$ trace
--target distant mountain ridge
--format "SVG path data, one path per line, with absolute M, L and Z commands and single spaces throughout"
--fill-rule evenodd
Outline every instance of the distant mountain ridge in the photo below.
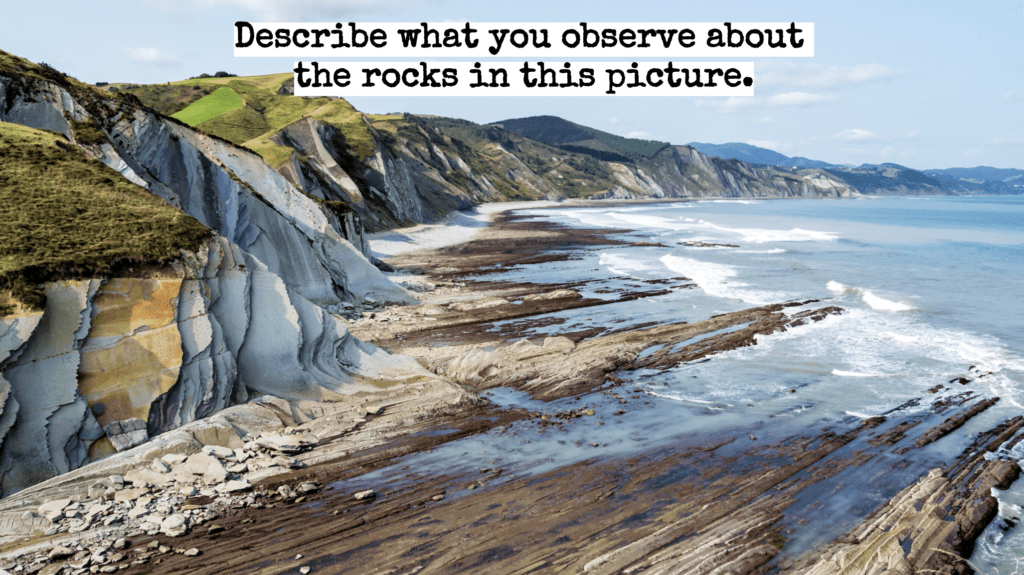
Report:
M 522 136 L 570 151 L 590 155 L 604 161 L 617 161 L 634 162 L 643 158 L 650 159 L 672 145 L 666 142 L 623 137 L 585 126 L 554 116 L 536 116 L 524 118 L 506 120 L 490 124 L 518 134 Z
M 749 144 L 736 142 L 721 144 L 690 142 L 689 146 L 707 155 L 753 163 L 794 169 L 809 168 L 823 169 L 842 180 L 862 193 L 877 193 L 996 194 L 1024 194 L 1024 170 L 986 167 L 915 170 L 895 163 L 865 164 L 859 166 L 841 165 L 799 157 L 790 157 L 775 151 Z

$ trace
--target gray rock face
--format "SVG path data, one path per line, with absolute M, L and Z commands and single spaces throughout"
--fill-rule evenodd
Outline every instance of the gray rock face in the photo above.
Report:
M 148 440 L 147 423 L 138 418 L 130 418 L 126 420 L 111 422 L 102 428 L 117 451 L 122 451 L 143 443 Z
M 360 381 L 424 373 L 411 359 L 391 356 L 350 336 L 343 322 L 321 306 L 334 307 L 346 300 L 416 301 L 407 291 L 391 283 L 362 253 L 364 242 L 357 218 L 331 215 L 256 156 L 140 108 L 129 114 L 110 109 L 111 117 L 97 119 L 111 142 L 84 150 L 209 226 L 220 234 L 195 254 L 185 254 L 173 265 L 180 278 L 168 326 L 171 332 L 152 366 L 125 365 L 149 391 L 134 389 L 117 402 L 124 414 L 111 420 L 112 409 L 90 409 L 98 388 L 83 389 L 83 354 L 90 353 L 90 374 L 100 374 L 112 367 L 102 353 L 121 345 L 144 349 L 154 330 L 133 328 L 117 335 L 96 332 L 97 298 L 107 279 L 47 284 L 48 305 L 42 314 L 0 319 L 0 497 L 90 462 L 90 450 L 105 436 L 114 450 L 124 450 L 153 436 L 263 394 L 295 400 L 321 400 L 370 388 Z M 75 136 L 63 113 L 83 121 L 92 117 L 67 91 L 46 81 L 0 76 L 0 119 Z

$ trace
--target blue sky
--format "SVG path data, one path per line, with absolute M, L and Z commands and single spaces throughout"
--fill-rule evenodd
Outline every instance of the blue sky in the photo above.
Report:
M 1024 168 L 1024 2 L 910 2 L 863 0 L 857 2 L 787 1 L 644 2 L 634 1 L 547 1 L 483 2 L 479 0 L 172 0 L 97 1 L 39 0 L 7 4 L 0 49 L 51 65 L 83 81 L 158 83 L 223 70 L 242 75 L 290 71 L 292 58 L 233 58 L 232 38 L 234 21 L 367 22 L 563 22 L 815 22 L 815 58 L 755 59 L 756 95 L 751 98 L 701 97 L 643 98 L 494 98 L 406 97 L 350 98 L 357 109 L 372 113 L 401 111 L 458 117 L 482 123 L 546 113 L 621 135 L 683 143 L 694 142 L 747 142 L 788 154 L 839 163 L 894 162 L 919 169 L 983 165 Z

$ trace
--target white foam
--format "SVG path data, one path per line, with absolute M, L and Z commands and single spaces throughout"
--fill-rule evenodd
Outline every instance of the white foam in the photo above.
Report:
M 601 253 L 599 260 L 599 264 L 605 267 L 614 274 L 640 279 L 632 272 L 637 272 L 648 271 L 652 268 L 635 259 L 607 253 Z
M 831 373 L 834 375 L 844 377 L 856 377 L 860 378 L 877 377 L 887 377 L 887 374 L 876 373 L 860 372 L 848 371 L 833 369 Z
M 757 305 L 762 305 L 789 299 L 788 295 L 784 293 L 740 289 L 748 284 L 732 280 L 737 274 L 735 268 L 727 265 L 697 260 L 670 255 L 665 255 L 659 259 L 667 268 L 676 273 L 690 278 L 707 294 L 712 296 L 738 300 Z
M 741 204 L 753 204 L 756 203 L 752 201 L 740 200 L 714 200 L 710 203 L 718 203 Z
M 807 230 L 796 228 L 788 230 L 765 229 L 759 228 L 733 228 L 722 226 L 703 220 L 698 221 L 705 227 L 728 233 L 739 234 L 744 241 L 755 243 L 813 241 L 835 241 L 839 236 L 830 232 Z
M 863 301 L 873 309 L 892 312 L 898 312 L 916 310 L 914 306 L 904 303 L 886 299 L 876 295 L 867 290 L 859 290 Z
M 835 293 L 842 293 L 849 289 L 845 285 L 840 283 L 833 280 L 834 281 L 830 281 L 826 284 L 826 288 Z
M 784 253 L 788 250 L 781 248 L 774 248 L 776 249 L 760 250 L 737 250 L 732 253 L 758 254 L 777 254 Z
M 873 309 L 881 311 L 894 312 L 899 312 L 915 310 L 915 307 L 907 303 L 888 299 L 879 296 L 868 290 L 860 288 L 852 288 L 833 280 L 826 283 L 826 288 L 834 293 L 840 294 L 848 292 L 852 292 L 859 293 L 863 302 Z
M 845 414 L 863 419 L 869 419 L 877 416 L 864 413 L 852 411 L 847 410 L 849 411 L 845 411 Z
M 629 213 L 615 212 L 611 212 L 606 215 L 612 218 L 642 227 L 655 228 L 663 228 L 673 230 L 679 230 L 686 229 L 687 226 L 681 225 L 675 220 L 657 216 L 645 215 L 636 215 Z

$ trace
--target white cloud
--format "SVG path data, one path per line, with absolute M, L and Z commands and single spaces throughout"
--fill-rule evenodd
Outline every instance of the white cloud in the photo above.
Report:
M 351 15 L 371 12 L 376 13 L 389 13 L 398 15 L 411 6 L 425 4 L 424 0 L 203 0 L 202 4 L 213 5 L 226 5 L 238 7 L 251 13 L 260 20 L 266 22 L 317 21 L 327 22 Z M 198 0 L 192 0 L 198 4 Z
M 992 139 L 992 143 L 999 145 L 1010 144 L 1017 144 L 1024 143 L 1024 136 L 1018 134 L 1006 133 L 995 137 Z
M 758 64 L 758 71 L 756 75 L 756 84 L 759 88 L 792 90 L 800 88 L 822 90 L 837 90 L 872 83 L 887 82 L 906 74 L 879 64 L 867 64 L 848 66 L 826 66 L 811 63 L 801 64 L 785 61 L 769 61 Z
M 760 119 L 759 118 L 758 123 L 763 124 L 768 124 L 774 121 L 771 117 L 764 117 Z
M 741 112 L 756 108 L 763 108 L 765 105 L 764 100 L 754 97 L 740 97 L 735 96 L 722 99 L 718 98 L 710 100 L 699 99 L 694 101 L 694 106 L 702 108 L 711 108 L 716 110 L 721 113 L 732 113 Z
M 649 139 L 647 140 L 654 139 L 652 135 L 646 132 L 642 131 L 634 131 L 627 133 L 624 137 L 628 138 L 645 139 Z
M 619 122 L 619 119 L 616 117 L 612 117 L 609 119 L 609 123 L 614 124 Z
M 701 99 L 694 101 L 695 107 L 712 108 L 721 113 L 734 113 L 750 111 L 759 111 L 769 108 L 792 107 L 799 107 L 804 108 L 820 104 L 829 103 L 839 101 L 837 96 L 826 94 L 817 94 L 801 92 L 790 92 L 792 93 L 778 94 L 769 98 L 753 97 L 742 97 L 736 96 L 723 99 L 715 99 L 709 100 Z
M 973 148 L 965 149 L 963 152 L 964 155 L 972 157 L 980 155 L 984 152 L 984 149 L 979 147 L 975 147 Z
M 838 101 L 837 97 L 833 95 L 808 93 L 804 92 L 792 92 L 775 95 L 768 99 L 769 106 L 785 106 L 808 107 L 817 104 Z
M 849 141 L 869 141 L 878 139 L 878 134 L 866 130 L 856 129 L 846 129 L 834 135 L 833 138 Z
M 139 64 L 150 65 L 161 67 L 175 67 L 181 65 L 174 57 L 174 56 L 157 48 L 149 47 L 123 47 L 122 50 L 127 56 L 132 61 Z

